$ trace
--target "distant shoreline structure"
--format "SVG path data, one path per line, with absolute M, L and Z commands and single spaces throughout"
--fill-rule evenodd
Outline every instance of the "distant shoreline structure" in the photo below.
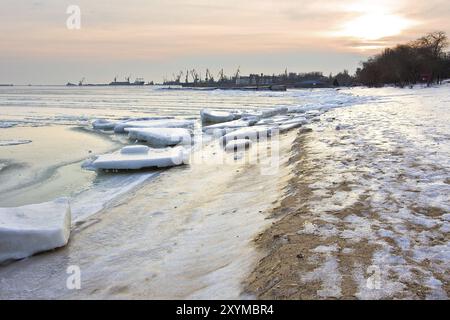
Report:
M 14 84 L 0 84 L 0 87 L 10 87 L 14 86 Z
M 117 77 L 115 77 L 113 81 L 108 84 L 107 83 L 103 84 L 97 84 L 83 83 L 85 82 L 85 78 L 81 79 L 78 84 L 76 84 L 69 82 L 65 85 L 69 87 L 82 86 L 139 86 L 154 85 L 153 81 L 146 83 L 145 82 L 143 78 L 138 78 L 133 82 L 130 81 L 130 77 L 128 77 L 123 81 L 117 81 Z
M 267 75 L 263 73 L 255 73 L 247 75 L 241 75 L 240 66 L 232 76 L 225 75 L 223 69 L 219 73 L 216 80 L 212 73 L 207 69 L 204 77 L 195 69 L 185 71 L 180 71 L 177 75 L 173 74 L 173 80 L 168 81 L 164 80 L 163 85 L 176 85 L 185 88 L 201 88 L 229 90 L 262 90 L 285 91 L 289 88 L 331 88 L 336 86 L 335 78 L 331 75 L 328 77 L 324 76 L 322 72 L 316 72 L 298 73 L 290 72 L 286 69 L 284 73 L 276 75 Z M 183 81 L 180 79 L 184 77 Z

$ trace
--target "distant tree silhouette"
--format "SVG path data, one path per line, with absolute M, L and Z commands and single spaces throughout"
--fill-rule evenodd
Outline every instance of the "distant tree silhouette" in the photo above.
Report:
M 387 48 L 380 54 L 374 56 L 362 63 L 362 68 L 358 68 L 356 75 L 357 81 L 362 84 L 369 86 L 381 86 L 385 84 L 394 84 L 398 86 L 403 86 L 420 82 L 425 82 L 429 84 L 435 82 L 439 82 L 443 79 L 450 76 L 450 55 L 444 51 L 448 45 L 448 38 L 444 32 L 438 31 L 427 35 L 407 44 L 398 45 L 393 48 Z
M 334 77 L 333 86 L 350 86 L 354 84 L 354 77 L 353 77 L 349 74 L 348 70 L 344 70 L 343 72 L 340 72 Z

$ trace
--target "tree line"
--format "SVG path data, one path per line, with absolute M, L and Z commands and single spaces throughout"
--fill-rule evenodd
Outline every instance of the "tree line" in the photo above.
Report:
M 357 69 L 356 74 L 354 79 L 356 83 L 372 87 L 381 86 L 385 84 L 393 84 L 401 87 L 418 83 L 426 83 L 429 85 L 433 83 L 440 83 L 443 79 L 450 78 L 450 53 L 445 51 L 449 43 L 445 32 L 437 31 L 426 35 L 410 43 L 398 45 L 393 48 L 387 48 L 381 53 L 370 58 L 366 61 L 362 63 L 362 67 Z

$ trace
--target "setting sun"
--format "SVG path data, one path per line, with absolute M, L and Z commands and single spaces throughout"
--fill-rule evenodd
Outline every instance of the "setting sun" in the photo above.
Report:
M 392 14 L 374 13 L 368 13 L 354 19 L 345 24 L 340 34 L 344 36 L 357 38 L 365 40 L 378 40 L 383 38 L 400 34 L 406 29 L 411 26 L 413 22 L 404 18 Z

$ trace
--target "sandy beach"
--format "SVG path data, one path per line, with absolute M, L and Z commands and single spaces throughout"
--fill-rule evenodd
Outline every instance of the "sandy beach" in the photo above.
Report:
M 293 173 L 280 204 L 271 214 L 277 221 L 256 239 L 255 243 L 265 255 L 246 281 L 246 290 L 261 299 L 447 299 L 450 292 L 449 261 L 450 164 L 449 159 L 448 106 L 445 89 L 405 91 L 385 88 L 386 100 L 368 107 L 358 106 L 330 111 L 312 133 L 299 134 L 292 146 L 290 161 Z

